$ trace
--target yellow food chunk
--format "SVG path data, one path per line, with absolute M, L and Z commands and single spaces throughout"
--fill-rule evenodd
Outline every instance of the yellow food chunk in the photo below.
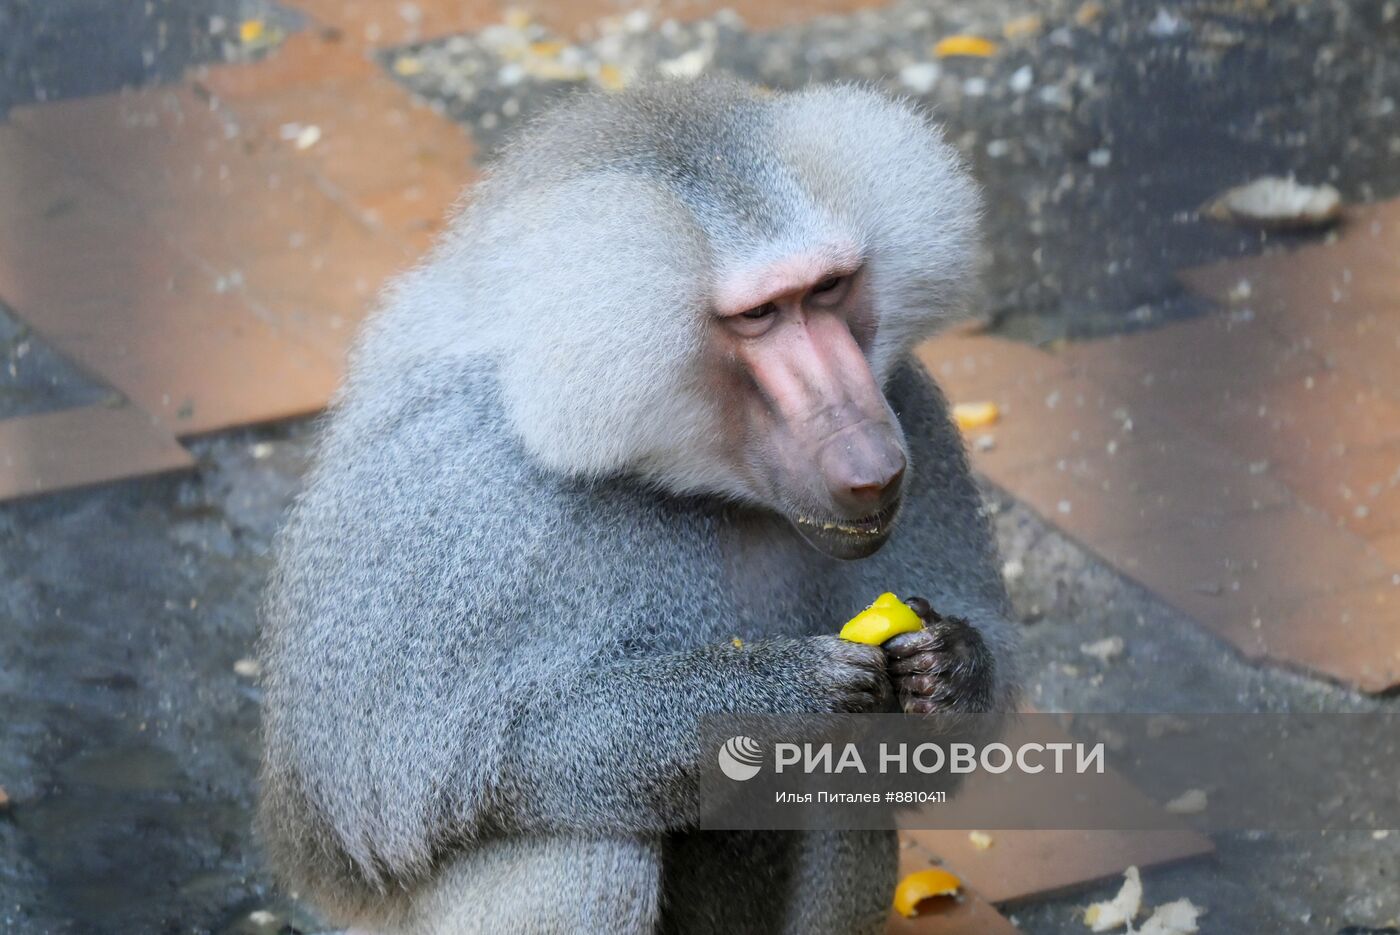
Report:
M 952 409 L 953 419 L 961 430 L 966 431 L 982 428 L 993 424 L 999 420 L 999 407 L 993 402 L 972 402 L 955 404 Z
M 845 624 L 839 635 L 842 639 L 870 645 L 879 645 L 896 635 L 921 629 L 923 625 L 917 614 L 893 594 L 888 592 L 879 596 L 872 605 Z
M 955 35 L 946 37 L 934 45 L 933 52 L 936 57 L 941 58 L 961 56 L 980 57 L 989 57 L 995 54 L 997 50 L 997 44 L 982 37 L 967 35 Z
M 1005 23 L 1002 29 L 1003 36 L 1008 40 L 1014 41 L 1034 36 L 1040 33 L 1043 28 L 1043 18 L 1036 13 L 1015 18 Z
M 621 71 L 617 66 L 605 63 L 599 67 L 596 77 L 597 82 L 603 89 L 611 91 L 621 90 L 625 84 L 625 80 Z
M 250 43 L 255 42 L 262 38 L 265 34 L 265 25 L 263 21 L 256 19 L 244 20 L 240 25 L 239 30 L 240 40 L 244 43 Z
M 554 58 L 560 55 L 565 47 L 564 43 L 555 40 L 532 42 L 528 47 L 531 54 L 537 56 L 547 58 Z
M 961 882 L 955 875 L 943 869 L 933 868 L 912 873 L 902 879 L 896 889 L 893 901 L 894 909 L 905 917 L 912 917 L 918 914 L 918 907 L 921 902 L 934 897 L 955 896 L 961 888 Z

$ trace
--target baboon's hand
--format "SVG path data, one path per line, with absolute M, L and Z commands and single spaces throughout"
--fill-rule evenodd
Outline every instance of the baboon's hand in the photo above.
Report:
M 980 713 L 991 710 L 994 681 L 994 661 L 979 632 L 964 619 L 939 615 L 924 599 L 915 597 L 905 601 L 923 620 L 926 629 L 895 636 L 883 644 L 889 675 L 901 708 L 909 714 Z
M 880 647 L 855 643 L 832 636 L 816 636 L 806 642 L 811 655 L 809 680 L 814 692 L 815 707 L 818 712 L 873 712 L 894 710 L 894 698 L 891 683 L 886 671 L 886 657 Z

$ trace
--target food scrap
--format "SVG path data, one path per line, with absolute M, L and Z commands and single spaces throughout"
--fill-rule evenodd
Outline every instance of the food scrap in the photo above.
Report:
M 1196 906 L 1188 899 L 1183 898 L 1157 907 L 1152 916 L 1136 931 L 1136 935 L 1193 935 L 1199 931 L 1197 918 L 1205 911 Z
M 1128 925 L 1138 914 L 1141 908 L 1143 892 L 1139 871 L 1135 865 L 1125 871 L 1125 881 L 1119 892 L 1112 900 L 1095 903 L 1088 907 L 1084 915 L 1084 922 L 1093 932 L 1103 932 Z
M 1178 815 L 1200 814 L 1208 808 L 1208 795 L 1203 789 L 1189 789 L 1163 806 L 1168 813 Z
M 893 901 L 894 909 L 905 917 L 913 917 L 918 914 L 920 904 L 926 900 L 939 897 L 955 897 L 961 889 L 961 881 L 953 874 L 938 867 L 914 872 L 904 877 L 896 888 Z
M 1341 218 L 1342 200 L 1338 190 L 1330 185 L 1313 186 L 1302 184 L 1292 178 L 1264 177 L 1220 194 L 1203 208 L 1203 213 L 1212 219 L 1250 226 L 1275 229 L 1298 229 L 1327 226 Z
M 999 408 L 996 403 L 988 401 L 981 402 L 959 403 L 952 406 L 952 415 L 955 422 L 961 430 L 968 431 L 986 427 L 996 423 L 1000 416 Z
M 240 41 L 246 44 L 256 43 L 263 38 L 266 32 L 266 24 L 260 19 L 249 19 L 240 23 L 239 34 Z
M 946 37 L 935 44 L 933 48 L 933 53 L 937 58 L 958 57 L 989 57 L 995 54 L 997 50 L 997 44 L 982 37 L 969 35 L 956 35 Z
M 892 593 L 883 593 L 866 609 L 845 624 L 839 634 L 840 638 L 869 645 L 879 645 L 896 635 L 922 629 L 923 623 L 916 613 Z
M 982 851 L 989 850 L 995 842 L 993 837 L 989 833 L 981 831 L 975 830 L 968 833 L 969 841 L 975 850 Z

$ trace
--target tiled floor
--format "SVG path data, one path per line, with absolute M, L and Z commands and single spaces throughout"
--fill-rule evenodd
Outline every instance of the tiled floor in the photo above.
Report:
M 370 60 L 374 48 L 485 26 L 501 15 L 491 0 L 417 2 L 411 19 L 395 4 L 299 0 L 317 27 L 296 34 L 264 62 L 203 68 L 179 86 L 23 108 L 0 128 L 0 293 L 51 345 L 118 391 L 128 402 L 0 422 L 0 499 L 191 465 L 175 438 L 314 411 L 324 405 L 338 379 L 348 340 L 385 278 L 423 253 L 473 168 L 473 143 L 459 127 L 417 103 Z M 969 438 L 977 469 L 1098 554 L 1253 657 L 1320 674 L 1378 693 L 1400 684 L 1400 268 L 1400 203 L 1358 209 L 1334 243 L 1189 272 L 1186 282 L 1221 307 L 1207 318 L 1052 353 L 992 337 L 956 333 L 922 347 L 921 356 L 954 401 L 995 400 L 1002 420 Z M 620 9 L 612 0 L 520 8 L 568 35 Z M 865 6 L 864 0 L 832 0 L 809 6 L 745 0 L 738 10 L 753 25 Z M 949 919 L 894 931 L 997 931 L 1010 925 L 975 899 Z M 1120 871 L 1128 855 L 1101 839 L 1085 847 L 1114 859 L 1070 875 L 1079 880 Z M 1007 899 L 1017 877 L 983 876 L 971 882 L 994 900 Z M 684 16 L 711 13 L 716 3 L 698 0 L 675 5 Z

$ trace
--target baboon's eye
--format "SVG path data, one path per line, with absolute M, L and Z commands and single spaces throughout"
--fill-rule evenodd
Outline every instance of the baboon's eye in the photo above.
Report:
M 762 320 L 776 313 L 777 308 L 774 303 L 770 302 L 741 313 L 741 317 L 751 320 Z
M 834 290 L 840 286 L 844 277 L 840 276 L 829 276 L 816 284 L 811 290 L 812 294 L 820 294 L 830 292 Z

